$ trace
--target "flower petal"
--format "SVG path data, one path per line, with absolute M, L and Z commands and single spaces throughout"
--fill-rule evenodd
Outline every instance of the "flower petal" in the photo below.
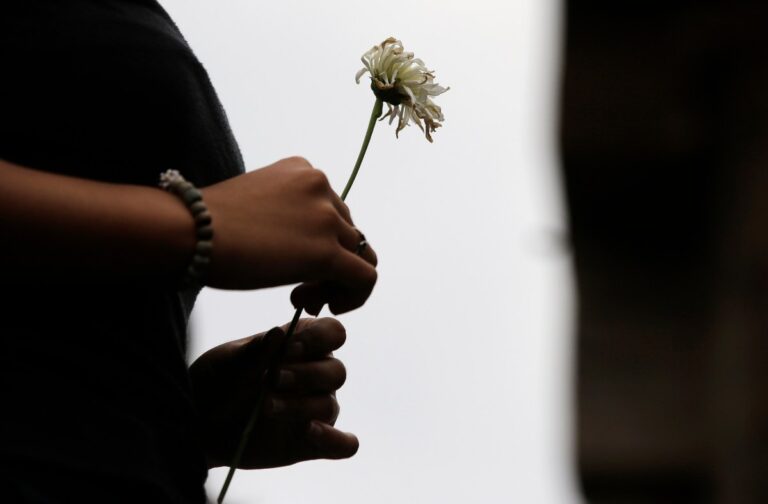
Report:
M 431 133 L 441 126 L 440 121 L 444 120 L 441 109 L 430 98 L 438 96 L 450 89 L 434 82 L 434 72 L 428 69 L 423 61 L 404 49 L 401 41 L 393 37 L 389 37 L 380 44 L 369 49 L 361 58 L 365 67 L 358 71 L 355 77 L 357 84 L 366 72 L 370 74 L 377 96 L 386 96 L 388 110 L 379 120 L 388 119 L 390 126 L 397 118 L 396 136 L 413 121 L 424 132 L 427 139 L 432 142 Z
M 360 83 L 360 79 L 365 73 L 369 71 L 367 67 L 366 69 L 365 67 L 361 69 L 360 69 L 355 76 L 356 83 L 358 84 Z

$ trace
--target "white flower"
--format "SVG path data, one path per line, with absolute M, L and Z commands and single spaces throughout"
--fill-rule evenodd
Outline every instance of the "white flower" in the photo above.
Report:
M 371 87 L 375 95 L 388 104 L 389 110 L 381 119 L 389 118 L 390 125 L 395 118 L 399 119 L 396 135 L 412 121 L 424 131 L 428 140 L 432 142 L 431 133 L 441 126 L 440 121 L 445 121 L 440 108 L 430 98 L 439 95 L 449 89 L 434 83 L 434 74 L 426 68 L 421 59 L 414 59 L 414 53 L 405 52 L 401 41 L 391 37 L 368 51 L 362 56 L 362 61 L 365 66 L 355 75 L 358 84 L 363 74 L 369 72 L 372 82 Z

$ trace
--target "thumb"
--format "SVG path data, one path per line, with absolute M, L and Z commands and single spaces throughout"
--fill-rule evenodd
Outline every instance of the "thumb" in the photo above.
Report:
M 309 424 L 306 435 L 310 446 L 311 453 L 309 459 L 342 459 L 349 458 L 355 455 L 359 448 L 359 442 L 357 437 L 351 433 L 343 432 L 328 424 L 313 419 Z

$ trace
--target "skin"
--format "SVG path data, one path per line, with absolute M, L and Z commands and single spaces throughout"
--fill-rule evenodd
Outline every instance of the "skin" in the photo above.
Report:
M 177 197 L 152 187 L 105 183 L 35 170 L 0 160 L 0 258 L 8 267 L 6 282 L 31 282 L 69 281 L 79 284 L 102 281 L 153 283 L 170 287 L 178 280 L 192 257 L 195 243 L 195 230 L 192 215 Z M 332 190 L 325 175 L 304 159 L 296 156 L 202 189 L 203 197 L 212 215 L 214 232 L 213 248 L 207 286 L 225 289 L 253 289 L 298 283 L 302 284 L 291 297 L 295 305 L 307 307 L 315 314 L 326 303 L 335 315 L 362 306 L 377 281 L 375 252 L 369 246 L 361 258 L 354 254 L 361 236 L 354 226 L 347 207 Z
M 352 457 L 359 447 L 357 437 L 333 427 L 340 411 L 335 393 L 346 381 L 346 371 L 342 362 L 333 357 L 332 352 L 342 346 L 346 337 L 344 328 L 335 318 L 301 319 L 288 351 L 276 385 L 269 388 L 260 415 L 261 419 L 251 437 L 240 467 L 246 469 L 278 467 L 315 459 L 336 459 Z M 208 351 L 192 364 L 190 371 L 195 398 L 202 411 L 201 417 L 210 467 L 229 465 L 257 397 L 256 385 L 263 377 L 267 364 L 266 357 L 275 351 L 283 339 L 287 325 L 254 336 L 226 343 Z
M 362 306 L 376 282 L 376 253 L 368 247 L 361 258 L 355 253 L 361 238 L 360 232 L 354 227 L 349 210 L 332 189 L 326 176 L 302 158 L 289 158 L 261 169 L 203 189 L 203 196 L 211 211 L 215 225 L 214 248 L 210 276 L 211 286 L 234 289 L 267 287 L 302 282 L 292 295 L 294 305 L 308 308 L 315 315 L 325 302 L 333 314 L 343 313 Z
M 41 171 L 0 160 L 0 261 L 7 266 L 3 281 L 40 284 L 64 282 L 83 284 L 103 282 L 129 284 L 133 282 L 165 288 L 173 288 L 192 257 L 195 243 L 195 228 L 191 213 L 177 197 L 152 187 L 105 183 Z M 299 283 L 291 297 L 294 305 L 316 315 L 326 303 L 334 314 L 345 313 L 365 303 L 376 281 L 376 254 L 369 246 L 360 257 L 355 253 L 362 234 L 354 227 L 348 208 L 332 190 L 325 175 L 304 159 L 296 156 L 202 189 L 203 197 L 212 215 L 214 232 L 213 249 L 207 285 L 218 288 L 244 290 Z M 296 335 L 304 350 L 290 352 L 284 370 L 296 378 L 293 384 L 282 383 L 265 404 L 271 405 L 242 465 L 250 468 L 279 466 L 315 458 L 345 458 L 357 451 L 357 439 L 332 427 L 339 412 L 334 393 L 344 382 L 344 367 L 330 353 L 344 343 L 344 328 L 331 318 L 314 321 L 303 320 Z M 201 416 L 205 421 L 205 441 L 211 466 L 226 464 L 254 400 L 253 392 L 274 346 L 279 343 L 282 331 L 275 330 L 215 347 L 191 365 L 190 372 Z

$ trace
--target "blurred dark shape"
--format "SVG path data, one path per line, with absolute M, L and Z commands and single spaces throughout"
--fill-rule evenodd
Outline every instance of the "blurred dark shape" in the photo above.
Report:
M 567 37 L 561 125 L 562 154 L 578 286 L 577 442 L 579 475 L 588 502 L 598 504 L 692 503 L 733 504 L 768 503 L 768 2 L 691 1 L 687 2 L 617 2 L 574 0 L 567 2 Z

